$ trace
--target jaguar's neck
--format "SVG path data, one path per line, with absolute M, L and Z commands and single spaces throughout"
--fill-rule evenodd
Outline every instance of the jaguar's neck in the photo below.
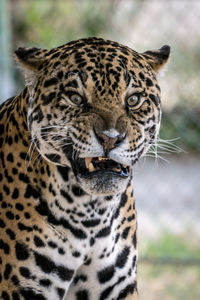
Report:
M 80 187 L 78 182 L 73 173 L 72 169 L 67 167 L 56 166 L 45 161 L 42 162 L 43 178 L 39 181 L 48 184 L 47 189 L 43 190 L 43 199 L 48 199 L 48 205 L 53 213 L 54 214 L 63 218 L 68 218 L 71 213 L 71 220 L 73 223 L 73 214 L 80 217 L 79 222 L 84 224 L 83 220 L 90 220 L 91 223 L 97 224 L 104 219 L 104 223 L 112 223 L 114 219 L 119 217 L 119 215 L 123 218 L 129 217 L 130 212 L 132 211 L 132 215 L 135 210 L 133 191 L 132 182 L 132 178 L 130 181 L 125 192 L 110 196 L 102 195 L 89 195 Z

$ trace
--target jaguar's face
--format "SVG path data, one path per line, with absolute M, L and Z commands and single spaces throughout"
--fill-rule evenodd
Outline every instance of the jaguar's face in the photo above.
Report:
M 160 92 L 152 65 L 147 61 L 148 53 L 141 55 L 127 48 L 116 43 L 96 39 L 84 42 L 76 42 L 72 45 L 68 44 L 45 55 L 47 60 L 45 72 L 41 71 L 34 80 L 30 87 L 31 93 L 28 117 L 29 126 L 33 140 L 38 150 L 43 157 L 52 163 L 64 166 L 71 166 L 80 185 L 88 194 L 98 194 L 111 195 L 124 191 L 128 183 L 133 166 L 140 157 L 145 154 L 157 135 L 160 123 Z

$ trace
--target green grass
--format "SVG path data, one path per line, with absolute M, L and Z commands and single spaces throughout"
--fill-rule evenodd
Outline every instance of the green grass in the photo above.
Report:
M 193 241 L 192 240 L 189 235 L 183 237 L 183 236 L 174 235 L 166 232 L 167 233 L 163 233 L 162 237 L 156 240 L 150 241 L 146 244 L 146 246 L 143 251 L 143 256 L 165 259 L 169 258 L 173 259 L 182 260 L 195 259 L 200 261 L 200 244 L 197 244 Z
M 140 300 L 196 300 L 200 299 L 200 245 L 190 235 L 182 236 L 176 235 L 165 232 L 160 239 L 147 242 L 145 247 L 140 255 L 140 259 L 138 271 L 138 283 L 140 296 Z

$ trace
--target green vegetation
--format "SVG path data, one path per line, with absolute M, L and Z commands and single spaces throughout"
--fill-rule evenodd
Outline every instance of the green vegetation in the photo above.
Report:
M 162 124 L 160 132 L 160 137 L 164 139 L 168 139 L 179 138 L 175 141 L 175 145 L 186 151 L 198 152 L 200 148 L 200 141 L 199 137 L 200 131 L 200 110 L 195 109 L 186 107 L 178 107 L 169 113 L 164 111 L 162 120 Z
M 163 236 L 158 239 L 151 241 L 148 242 L 143 252 L 143 256 L 147 256 L 151 258 L 161 259 L 161 263 L 162 262 L 164 258 L 164 262 L 168 260 L 168 258 L 170 263 L 170 258 L 173 258 L 176 262 L 176 259 L 183 262 L 185 261 L 187 263 L 188 258 L 199 260 L 199 264 L 200 262 L 200 246 L 198 243 L 196 246 L 195 242 L 191 241 L 191 236 L 189 241 L 188 243 L 187 236 L 187 235 L 182 236 L 176 235 L 169 233 L 166 232 L 161 235 Z
M 200 300 L 200 286 L 199 284 L 200 280 L 200 275 L 199 266 L 170 265 L 154 264 L 148 264 L 140 262 L 138 270 L 138 279 L 140 300 Z
M 162 237 L 153 241 L 148 241 L 144 250 L 140 255 L 141 259 L 139 263 L 138 277 L 140 296 L 141 300 L 186 300 L 196 300 L 200 299 L 200 245 L 194 241 L 192 241 L 190 236 L 189 243 L 186 235 L 182 236 L 167 233 L 163 233 Z

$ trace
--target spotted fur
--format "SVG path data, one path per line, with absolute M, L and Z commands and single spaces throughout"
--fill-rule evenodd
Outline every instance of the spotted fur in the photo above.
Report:
M 0 110 L 0 270 L 0 298 L 6 300 L 34 299 L 43 300 L 67 299 L 86 300 L 102 300 L 137 299 L 137 238 L 136 215 L 132 179 L 132 167 L 148 149 L 158 133 L 161 115 L 160 106 L 160 90 L 156 78 L 156 73 L 167 61 L 169 54 L 169 47 L 165 46 L 156 51 L 150 51 L 140 54 L 123 45 L 102 39 L 91 38 L 72 42 L 51 50 L 43 50 L 35 48 L 19 48 L 16 52 L 16 56 L 25 74 L 26 86 L 20 94 L 3 103 Z M 129 176 L 119 176 L 111 172 L 95 173 L 91 176 L 80 175 L 76 167 L 76 161 L 92 157 L 105 157 L 127 168 Z

